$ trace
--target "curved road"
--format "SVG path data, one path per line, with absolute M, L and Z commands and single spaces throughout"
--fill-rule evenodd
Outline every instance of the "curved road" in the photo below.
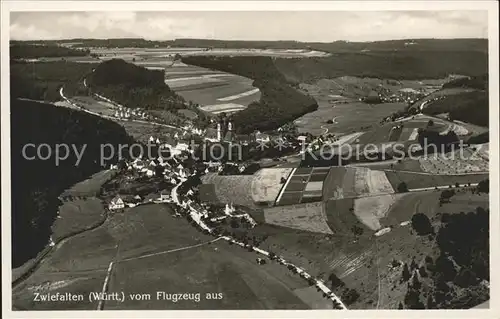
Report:
M 325 285 L 323 281 L 315 278 L 306 272 L 304 269 L 286 261 L 281 257 L 277 255 L 277 259 L 282 265 L 286 267 L 290 266 L 294 267 L 297 272 L 301 276 L 306 279 L 313 279 L 319 289 L 329 296 L 329 298 L 337 304 L 341 309 L 346 310 L 347 308 L 338 296 Z M 201 219 L 201 214 L 198 212 L 188 204 L 179 200 L 178 189 L 184 181 L 183 181 L 172 189 L 171 193 L 171 197 L 173 201 L 177 206 L 189 208 L 191 216 L 196 223 L 202 228 L 206 230 L 213 235 L 213 230 L 205 224 Z M 244 248 L 246 247 L 246 245 L 229 236 L 221 236 L 220 238 L 238 245 Z M 257 247 L 252 246 L 252 249 L 256 252 L 269 257 L 270 253 L 264 250 Z

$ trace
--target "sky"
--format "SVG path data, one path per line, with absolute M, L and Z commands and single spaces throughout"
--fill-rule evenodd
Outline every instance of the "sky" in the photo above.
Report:
M 395 39 L 424 38 L 487 38 L 487 11 L 372 11 L 366 12 L 338 11 L 305 12 L 283 11 L 251 12 L 247 11 L 227 12 L 189 11 L 191 12 L 11 12 L 10 21 L 10 35 L 12 40 L 38 40 L 84 38 L 144 38 L 150 40 L 170 40 L 178 38 L 191 38 L 237 40 L 293 40 L 307 42 L 330 42 L 339 40 L 356 41 L 373 41 Z

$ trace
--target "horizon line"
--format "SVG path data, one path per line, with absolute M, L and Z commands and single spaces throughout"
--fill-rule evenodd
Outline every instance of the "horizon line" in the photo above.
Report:
M 186 40 L 216 41 L 227 42 L 287 42 L 302 43 L 306 44 L 311 43 L 315 44 L 319 43 L 324 44 L 329 44 L 337 42 L 356 43 L 365 43 L 384 42 L 397 41 L 420 40 L 488 40 L 488 37 L 470 37 L 448 38 L 439 38 L 433 37 L 425 38 L 394 38 L 382 40 L 364 41 L 352 41 L 343 39 L 329 41 L 310 41 L 312 42 L 296 40 L 248 40 L 228 39 L 194 38 L 185 37 L 187 38 L 164 39 L 156 39 L 156 40 L 137 37 L 124 37 L 102 38 L 98 37 L 96 38 L 71 38 L 49 39 L 31 39 L 19 40 L 10 38 L 9 41 L 25 42 L 34 41 L 71 41 L 94 40 L 141 40 L 149 42 L 172 42 Z

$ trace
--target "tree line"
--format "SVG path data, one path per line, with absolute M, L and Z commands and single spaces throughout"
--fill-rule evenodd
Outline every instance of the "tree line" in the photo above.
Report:
M 65 57 L 86 56 L 90 55 L 90 49 L 74 49 L 66 47 L 55 45 L 34 45 L 19 43 L 10 45 L 10 59 L 33 59 L 45 57 Z
M 265 131 L 276 129 L 281 126 L 307 113 L 314 111 L 318 108 L 317 102 L 312 97 L 302 94 L 287 83 L 284 77 L 276 68 L 272 59 L 268 57 L 224 57 L 202 56 L 182 57 L 184 63 L 190 64 L 235 74 L 250 78 L 254 80 L 253 85 L 259 89 L 261 93 L 260 100 L 252 103 L 245 109 L 234 114 L 233 119 L 238 133 L 250 133 L 256 130 Z

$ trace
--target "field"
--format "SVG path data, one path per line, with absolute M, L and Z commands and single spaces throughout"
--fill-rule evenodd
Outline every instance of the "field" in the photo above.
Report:
M 252 182 L 251 191 L 252 197 L 255 202 L 260 203 L 274 203 L 283 185 L 281 182 L 282 178 L 287 179 L 292 170 L 291 168 L 265 168 L 256 172 L 253 176 L 254 178 Z
M 354 213 L 357 217 L 359 221 L 372 230 L 376 231 L 382 228 L 380 223 L 380 219 L 386 217 L 391 207 L 397 200 L 400 195 L 383 195 L 366 197 L 358 198 L 354 200 Z
M 386 176 L 385 172 L 362 167 L 332 167 L 329 172 L 324 184 L 323 191 L 323 197 L 325 200 L 330 199 L 339 199 L 352 197 L 369 196 L 394 193 L 394 190 Z
M 323 182 L 328 173 L 328 168 L 323 168 L 319 167 L 317 168 L 297 168 L 289 179 L 283 192 L 276 201 L 276 205 L 289 205 L 320 201 L 322 197 Z
M 269 224 L 296 229 L 313 232 L 328 234 L 332 233 L 326 222 L 326 217 L 323 212 L 323 202 L 317 202 L 315 203 L 310 203 L 285 206 L 280 206 L 264 209 L 265 222 Z
M 98 224 L 101 221 L 105 219 L 105 213 L 104 208 L 100 200 L 96 198 L 89 198 L 87 199 L 83 199 L 64 202 L 63 204 L 59 209 L 58 217 L 52 227 L 52 239 L 55 243 L 60 239 L 68 235 L 91 227 Z
M 118 123 L 124 127 L 127 133 L 131 136 L 136 140 L 142 143 L 147 143 L 151 136 L 158 137 L 163 141 L 170 138 L 174 134 L 180 130 L 158 125 L 152 125 L 148 123 L 135 122 L 129 121 L 119 121 Z
M 202 179 L 203 184 L 210 184 L 214 185 L 214 191 L 219 201 L 223 203 L 230 203 L 250 207 L 255 207 L 255 204 L 253 200 L 251 191 L 254 177 L 253 175 L 227 175 L 221 176 L 216 173 L 210 173 L 203 176 Z
M 113 105 L 111 105 L 107 102 L 102 101 L 98 101 L 91 97 L 87 96 L 76 96 L 71 98 L 71 101 L 76 104 L 84 107 L 90 111 L 97 113 L 100 113 L 105 116 L 114 116 L 116 109 Z
M 489 169 L 489 154 L 479 147 L 479 151 L 476 153 L 472 148 L 465 148 L 444 154 L 430 155 L 419 159 L 422 171 L 434 174 L 459 174 L 479 172 L 487 172 Z
M 151 293 L 151 301 L 138 301 L 128 300 L 125 304 L 118 302 L 112 302 L 106 303 L 106 309 L 190 309 L 194 310 L 209 309 L 216 310 L 227 309 L 309 309 L 308 305 L 301 300 L 293 291 L 297 289 L 304 289 L 307 285 L 283 271 L 279 271 L 279 266 L 275 264 L 259 266 L 255 261 L 256 255 L 244 251 L 238 247 L 230 247 L 224 242 L 214 242 L 212 244 L 140 260 L 133 260 L 119 263 L 110 281 L 110 291 L 128 291 L 140 293 Z M 162 291 L 166 293 L 188 293 L 193 294 L 200 293 L 199 300 L 178 301 L 156 300 L 155 291 Z M 207 294 L 214 294 L 216 299 L 206 299 Z M 322 299 L 320 294 L 316 292 L 316 300 Z M 143 286 L 145 281 L 151 284 L 147 287 Z
M 306 92 L 316 99 L 318 105 L 318 109 L 301 117 L 294 121 L 301 133 L 309 132 L 315 135 L 323 134 L 327 128 L 330 133 L 338 134 L 353 133 L 363 131 L 370 127 L 375 123 L 377 123 L 383 118 L 388 116 L 394 112 L 400 110 L 404 107 L 404 103 L 389 103 L 374 105 L 370 105 L 351 98 L 339 97 L 332 98 L 328 95 L 333 95 L 329 91 L 323 92 L 313 92 L 314 88 L 302 83 L 300 87 L 307 88 Z M 332 120 L 333 124 L 328 124 L 326 120 Z M 341 92 L 336 91 L 332 91 L 337 94 Z
M 406 105 L 404 101 L 371 105 L 359 101 L 359 98 L 366 97 L 370 92 L 384 89 L 387 94 L 399 95 L 402 91 L 410 89 L 426 92 L 431 92 L 439 89 L 441 84 L 445 83 L 447 79 L 414 81 L 406 80 L 400 81 L 345 76 L 337 78 L 317 80 L 309 84 L 304 83 L 300 84 L 301 89 L 312 95 L 317 100 L 319 107 L 315 112 L 309 113 L 296 120 L 300 132 L 309 132 L 313 134 L 322 134 L 326 128 L 332 133 L 347 133 L 361 131 L 365 131 L 381 120 L 394 112 L 402 110 Z M 325 122 L 329 119 L 333 119 L 332 125 Z
M 392 171 L 387 171 L 386 174 L 387 178 L 395 190 L 401 182 L 405 182 L 409 190 L 423 188 L 433 188 L 437 186 L 447 186 L 452 185 L 454 188 L 456 183 L 462 184 L 477 183 L 490 177 L 486 174 L 453 175 L 440 175 L 425 173 L 404 172 Z
M 102 186 L 108 181 L 116 175 L 116 171 L 110 170 L 103 170 L 93 175 L 89 178 L 72 186 L 72 187 L 67 190 L 61 195 L 62 197 L 67 196 L 96 196 L 99 192 Z
M 185 67 L 176 67 L 172 72 L 169 67 L 165 69 L 166 80 L 165 81 L 174 91 L 186 99 L 198 104 L 202 110 L 211 113 L 218 113 L 224 111 L 238 110 L 244 108 L 254 101 L 259 101 L 260 97 L 260 91 L 252 86 L 253 80 L 231 74 L 193 66 L 187 66 Z
M 419 117 L 402 122 L 392 122 L 381 125 L 375 124 L 372 130 L 368 131 L 359 138 L 359 144 L 374 144 L 392 142 L 400 142 L 413 141 L 413 143 L 418 143 L 416 141 L 418 134 L 417 130 L 420 128 L 426 128 L 429 120 L 429 118 Z M 445 132 L 448 128 L 449 124 L 441 120 L 433 119 L 434 124 L 433 128 L 441 132 Z M 398 129 L 401 125 L 404 127 Z
M 216 196 L 222 203 L 230 203 L 250 207 L 256 207 L 256 205 L 263 205 L 268 206 L 273 205 L 282 187 L 281 181 L 282 177 L 286 179 L 292 170 L 292 168 L 264 168 L 251 175 L 220 175 L 213 173 L 205 175 L 202 179 L 203 184 L 213 184 Z M 210 192 L 211 190 L 206 190 Z
M 218 203 L 219 201 L 216 194 L 215 189 L 215 185 L 213 184 L 202 184 L 200 185 L 199 186 L 199 199 L 201 202 L 208 203 Z
M 303 49 L 294 50 L 288 49 L 267 49 L 245 48 L 240 49 L 224 48 L 213 48 L 209 50 L 197 47 L 181 47 L 147 48 L 141 48 L 90 48 L 91 52 L 101 55 L 103 57 L 123 57 L 131 59 L 135 57 L 144 61 L 173 59 L 174 55 L 178 54 L 187 56 L 192 55 L 207 55 L 224 56 L 228 55 L 237 56 L 267 56 L 287 58 L 302 57 L 318 57 L 329 56 L 329 53 L 319 51 Z
M 283 266 L 275 264 L 258 265 L 254 260 L 259 256 L 200 233 L 183 219 L 173 217 L 168 205 L 144 205 L 111 215 L 102 226 L 71 238 L 54 247 L 37 270 L 27 279 L 13 289 L 13 304 L 16 309 L 54 310 L 59 309 L 88 310 L 97 308 L 97 302 L 89 302 L 87 293 L 101 291 L 110 261 L 114 261 L 108 288 L 108 292 L 123 291 L 128 295 L 124 303 L 104 302 L 104 309 L 289 309 L 332 308 L 316 289 L 304 297 L 304 291 L 309 291 L 307 283 L 299 277 L 283 271 Z M 34 291 L 42 293 L 70 292 L 85 294 L 84 302 L 54 303 L 34 302 Z M 173 301 L 155 299 L 157 290 L 169 293 L 182 293 L 201 292 L 200 301 Z M 142 293 L 151 294 L 151 300 L 133 300 L 128 296 L 132 293 Z M 207 300 L 206 293 L 214 293 L 215 300 Z

